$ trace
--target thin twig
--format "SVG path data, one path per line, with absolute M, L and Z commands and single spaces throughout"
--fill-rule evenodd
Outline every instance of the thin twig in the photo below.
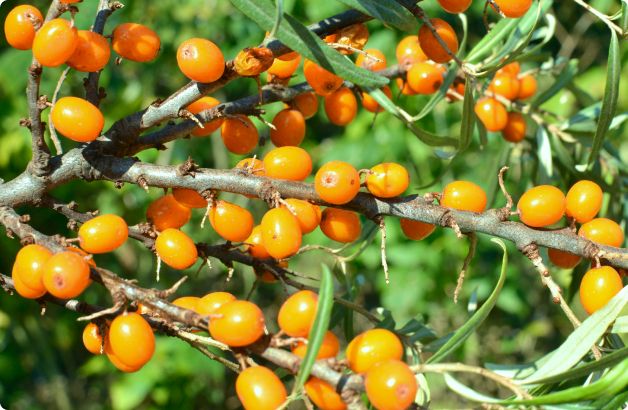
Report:
M 60 155 L 63 154 L 63 148 L 61 144 L 57 134 L 53 122 L 49 113 L 48 121 L 49 129 L 52 140 L 56 151 L 56 155 Z M 51 103 L 53 107 L 56 102 L 59 92 L 62 85 L 66 78 L 69 71 L 72 67 L 66 67 L 60 76 L 54 91 Z
M 454 303 L 457 304 L 460 291 L 461 291 L 464 282 L 465 276 L 469 268 L 471 262 L 475 254 L 477 245 L 477 236 L 473 231 L 466 235 L 468 236 L 469 240 L 469 248 L 468 253 L 463 263 L 463 266 L 459 274 L 456 287 L 454 293 Z

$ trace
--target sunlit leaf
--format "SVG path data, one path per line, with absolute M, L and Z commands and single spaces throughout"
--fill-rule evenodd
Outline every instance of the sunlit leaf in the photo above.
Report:
M 400 1 L 390 0 L 337 0 L 342 3 L 363 13 L 373 17 L 383 22 L 395 27 L 404 32 L 412 32 L 417 31 L 417 20 L 409 10 L 402 5 Z M 414 2 L 404 0 L 410 7 Z

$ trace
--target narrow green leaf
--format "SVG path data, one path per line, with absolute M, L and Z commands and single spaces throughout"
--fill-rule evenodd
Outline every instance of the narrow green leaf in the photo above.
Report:
M 539 126 L 536 133 L 537 147 L 537 156 L 545 172 L 546 176 L 551 177 L 553 174 L 553 170 L 552 147 L 549 138 L 548 134 L 544 127 Z
M 508 37 L 513 30 L 517 27 L 518 21 L 515 19 L 502 19 L 484 36 L 482 38 L 469 53 L 466 60 L 471 63 L 478 63 L 482 58 L 491 53 L 499 46 L 499 44 L 503 39 Z
M 613 325 L 611 332 L 614 333 L 628 333 L 628 315 L 626 315 L 618 317 Z
M 623 31 L 626 32 L 628 31 L 628 0 L 622 0 L 621 3 L 621 15 L 619 23 Z
M 446 384 L 450 389 L 466 399 L 477 402 L 486 403 L 495 403 L 500 400 L 493 397 L 488 396 L 473 389 L 465 385 L 449 374 L 445 372 L 444 377 Z
M 572 59 L 569 62 L 561 72 L 553 84 L 549 88 L 539 95 L 532 101 L 531 105 L 536 108 L 551 98 L 564 88 L 574 77 L 578 70 L 577 65 L 577 61 Z
M 412 117 L 412 121 L 417 121 L 423 118 L 427 115 L 432 112 L 436 105 L 446 97 L 447 92 L 457 76 L 457 70 L 453 69 L 449 69 L 443 83 L 439 89 L 437 93 L 433 94 L 431 97 L 418 114 Z
M 282 20 L 283 20 L 283 0 L 276 0 L 276 4 L 275 21 L 272 29 L 269 34 L 269 37 L 274 38 L 275 35 L 278 30 Z
M 373 17 L 385 23 L 395 27 L 404 32 L 413 32 L 417 31 L 417 21 L 410 11 L 404 7 L 398 2 L 394 0 L 337 0 L 342 3 L 363 13 Z
M 474 111 L 475 101 L 473 95 L 474 83 L 473 79 L 467 77 L 466 82 L 463 104 L 461 127 L 458 149 L 459 151 L 463 151 L 469 146 L 473 132 L 475 123 L 475 115 Z

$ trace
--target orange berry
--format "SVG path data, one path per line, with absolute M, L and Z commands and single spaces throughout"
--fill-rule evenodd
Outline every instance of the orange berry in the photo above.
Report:
M 509 74 L 517 77 L 520 72 L 520 66 L 519 62 L 514 61 L 505 65 L 499 69 L 497 70 L 496 74 Z
M 499 9 L 506 17 L 511 18 L 515 18 L 522 17 L 528 11 L 532 4 L 532 0 L 520 0 L 516 1 L 508 0 L 495 0 L 495 2 L 499 8 Z M 496 8 L 492 5 L 490 6 L 494 9 Z
M 395 163 L 381 163 L 370 169 L 371 173 L 369 173 L 366 179 L 366 185 L 369 192 L 378 197 L 383 198 L 391 198 L 401 195 L 409 187 L 409 175 L 406 169 L 402 165 Z
M 385 69 L 387 64 L 386 58 L 384 54 L 378 49 L 368 49 L 364 50 L 369 56 L 369 57 L 363 54 L 359 54 L 356 60 L 355 64 L 360 67 L 364 68 L 371 71 L 377 71 Z M 373 59 L 376 58 L 377 60 Z
M 213 82 L 217 80 L 223 75 L 225 68 L 225 62 L 223 54 L 219 47 L 209 40 L 200 38 L 192 38 L 183 42 L 179 47 L 177 51 L 177 61 L 179 68 L 185 76 L 194 81 L 205 83 Z
M 325 111 L 330 122 L 339 126 L 344 126 L 350 123 L 355 117 L 357 113 L 357 100 L 353 92 L 348 87 L 342 87 L 326 96 L 324 102 Z
M 86 289 L 90 282 L 90 269 L 88 264 L 81 256 L 74 252 L 64 251 L 54 255 L 47 260 L 43 267 L 43 283 L 47 291 L 54 296 L 63 299 L 69 299 L 77 297 Z
M 98 216 L 87 221 L 81 226 L 78 233 L 81 248 L 89 253 L 96 254 L 107 253 L 116 249 L 124 243 L 128 237 L 128 226 L 124 219 L 114 214 L 107 214 Z
M 257 176 L 265 176 L 265 170 L 263 161 L 256 158 L 246 158 L 241 160 L 236 164 L 235 168 L 239 169 L 243 169 L 250 170 L 251 174 Z
M 240 242 L 246 240 L 250 235 L 254 225 L 253 216 L 249 211 L 235 204 L 223 200 L 219 200 L 209 209 L 209 220 L 214 230 L 225 240 L 233 242 Z
M 537 81 L 535 77 L 531 74 L 527 74 L 520 77 L 519 80 L 520 84 L 519 91 L 517 98 L 521 100 L 526 99 L 536 94 L 537 88 Z
M 585 223 L 591 221 L 598 213 L 602 207 L 603 193 L 599 185 L 592 181 L 586 180 L 581 180 L 574 184 L 569 190 L 566 196 L 566 215 L 573 218 L 580 223 Z
M 468 181 L 455 181 L 445 185 L 440 202 L 441 206 L 458 210 L 480 213 L 485 210 L 487 202 L 487 196 L 483 189 L 478 185 Z
M 91 353 L 97 355 L 101 355 L 101 349 L 103 346 L 103 339 L 100 333 L 99 326 L 94 323 L 88 323 L 84 329 L 82 335 L 82 339 L 84 347 Z
M 283 259 L 292 256 L 299 250 L 302 240 L 302 232 L 298 220 L 291 212 L 284 208 L 275 208 L 266 212 L 261 221 L 262 239 L 264 246 L 270 255 L 276 259 Z
M 420 27 L 418 36 L 421 49 L 422 49 L 427 57 L 437 63 L 445 63 L 451 60 L 452 56 L 448 53 L 446 49 L 442 47 L 440 43 L 428 26 L 425 24 Z M 458 42 L 456 34 L 452 27 L 445 21 L 437 18 L 434 18 L 429 20 L 434 29 L 447 46 L 451 53 L 456 54 L 458 50 Z
M 396 84 L 397 86 L 400 90 L 403 95 L 407 95 L 408 96 L 417 94 L 409 85 L 408 81 L 401 78 L 396 78 Z
M 55 129 L 64 136 L 76 142 L 89 142 L 95 140 L 100 134 L 104 126 L 104 118 L 98 107 L 84 99 L 76 97 L 61 97 L 52 107 L 50 117 Z
M 362 100 L 362 104 L 365 109 L 370 112 L 375 113 L 385 111 L 374 98 L 369 94 L 365 92 L 361 92 Z M 390 99 L 392 99 L 392 93 L 389 86 L 384 86 L 382 89 L 383 93 Z
M 615 222 L 606 218 L 597 218 L 583 224 L 577 234 L 596 243 L 616 247 L 621 247 L 624 241 L 624 234 L 620 226 Z
M 194 296 L 184 296 L 176 299 L 172 301 L 172 304 L 182 308 L 197 312 L 199 303 L 201 298 Z
M 195 244 L 191 238 L 177 229 L 169 228 L 161 232 L 155 241 L 155 249 L 158 256 L 162 261 L 172 268 L 180 270 L 186 269 L 193 265 L 196 261 L 198 256 L 198 252 Z
M 525 224 L 532 227 L 545 227 L 557 223 L 563 216 L 565 212 L 565 197 L 561 190 L 553 186 L 547 185 L 542 185 L 531 188 L 522 195 L 517 205 L 521 221 Z
M 358 239 L 361 233 L 361 225 L 359 217 L 357 213 L 351 211 L 330 207 L 323 210 L 320 226 L 322 232 L 331 239 L 343 243 L 347 243 L 352 242 Z
M 32 244 L 22 247 L 16 256 L 12 270 L 12 277 L 14 281 L 19 281 L 21 286 L 20 289 L 16 289 L 20 295 L 27 298 L 31 295 L 37 294 L 38 297 L 42 296 L 46 291 L 43 281 L 44 266 L 53 254 L 46 248 L 40 245 Z M 20 290 L 24 291 L 23 295 Z
M 172 194 L 167 194 L 151 203 L 147 209 L 146 215 L 149 222 L 153 224 L 158 232 L 170 228 L 180 228 L 188 222 L 191 216 L 191 212 L 189 208 L 184 206 L 178 202 Z
M 214 312 L 220 317 L 211 319 L 209 325 L 209 332 L 213 338 L 232 347 L 240 347 L 250 345 L 259 339 L 264 333 L 264 329 L 265 323 L 263 314 L 259 307 L 253 303 L 248 301 L 240 301 L 236 300 L 225 304 Z
M 292 337 L 302 337 L 307 338 L 314 321 L 318 303 L 318 295 L 311 291 L 307 290 L 303 290 L 295 293 L 288 298 L 282 305 L 278 314 L 278 324 L 281 330 Z
M 292 102 L 292 105 L 303 114 L 303 116 L 306 120 L 314 116 L 318 110 L 318 104 L 319 106 L 318 98 L 316 94 L 312 92 L 306 92 L 296 96 Z
M 41 297 L 46 293 L 46 289 L 34 289 L 27 286 L 21 280 L 19 275 L 13 275 L 12 279 L 13 281 L 13 285 L 17 293 L 24 298 L 31 299 L 37 299 Z
M 616 270 L 609 266 L 600 266 L 602 267 L 592 269 L 585 273 L 581 282 L 579 291 L 581 303 L 588 314 L 592 314 L 603 307 L 618 293 L 622 290 L 623 286 L 621 278 Z
M 251 120 L 245 115 L 238 114 L 235 118 L 228 118 L 223 121 L 221 128 L 221 135 L 223 142 L 228 150 L 232 153 L 242 155 L 250 153 L 258 144 L 259 136 L 257 129 Z
M 111 323 L 108 333 L 108 338 L 110 350 L 121 362 L 127 366 L 132 367 L 142 366 L 148 362 L 153 355 L 155 348 L 155 338 L 153 330 L 147 321 L 140 315 L 136 313 L 125 313 L 116 317 Z
M 280 407 L 287 399 L 287 393 L 285 387 L 277 375 L 268 368 L 261 366 L 255 366 L 244 369 L 238 376 L 236 382 L 236 393 L 245 410 L 274 410 Z
M 275 273 L 269 270 L 263 269 L 254 268 L 254 271 L 258 280 L 262 281 L 262 282 L 271 284 L 277 282 L 278 278 Z M 283 260 L 281 261 L 276 261 L 277 265 L 282 268 L 288 268 L 288 260 Z
M 321 211 L 319 206 L 303 200 L 297 199 L 286 199 L 281 207 L 289 210 L 296 217 L 303 235 L 312 232 L 319 224 L 321 220 Z M 285 205 L 288 204 L 289 208 Z
M 336 357 L 339 351 L 340 347 L 338 338 L 330 331 L 326 331 L 323 340 L 316 357 L 317 360 L 331 358 Z M 305 356 L 307 348 L 307 343 L 299 341 L 296 345 L 292 347 L 292 353 L 303 359 Z
M 410 64 L 427 61 L 427 57 L 421 48 L 419 43 L 419 39 L 417 35 L 410 35 L 403 38 L 398 44 L 396 48 L 396 57 L 399 64 Z
M 443 9 L 448 12 L 454 14 L 462 13 L 468 9 L 471 3 L 471 0 L 438 0 L 438 2 Z
M 297 69 L 299 65 L 301 60 L 301 56 L 297 54 L 295 58 L 286 60 L 282 59 L 283 56 L 274 59 L 273 63 L 269 69 L 268 68 L 268 73 L 281 79 L 287 79 L 291 77 Z
M 87 30 L 79 30 L 77 34 L 78 36 L 78 42 L 75 50 L 67 62 L 69 66 L 78 71 L 87 72 L 96 72 L 101 70 L 107 65 L 111 53 L 109 45 L 105 37 L 100 34 Z
M 403 354 L 403 345 L 397 336 L 389 330 L 376 328 L 364 332 L 355 337 L 348 345 L 346 351 L 346 358 L 352 371 L 356 373 L 364 373 L 377 363 L 392 359 L 400 360 Z
M 126 373 L 131 373 L 139 370 L 144 366 L 130 366 L 122 362 L 116 355 L 112 353 L 110 345 L 108 341 L 108 335 L 105 342 L 105 352 L 109 360 L 117 369 Z
M 321 96 L 325 96 L 329 95 L 341 87 L 343 83 L 343 79 L 316 64 L 310 60 L 305 60 L 303 70 L 305 78 L 309 85 L 311 86 L 315 93 Z
M 226 292 L 212 292 L 202 297 L 197 303 L 197 313 L 204 316 L 209 315 L 215 314 L 219 308 L 228 303 L 232 302 L 236 300 L 235 296 L 230 293 Z
M 4 31 L 7 42 L 10 46 L 20 50 L 27 50 L 31 48 L 36 34 L 36 28 L 42 24 L 44 19 L 40 11 L 35 7 L 31 5 L 19 5 L 14 8 L 8 13 L 4 23 Z
M 499 95 L 509 100 L 515 100 L 518 96 L 520 88 L 519 80 L 513 75 L 506 73 L 503 73 L 495 75 L 488 88 L 492 92 L 497 95 Z
M 502 130 L 507 126 L 508 120 L 508 114 L 503 104 L 491 97 L 484 97 L 477 101 L 474 109 L 477 116 L 488 131 L 496 132 Z
M 341 205 L 350 202 L 357 194 L 360 188 L 360 178 L 356 169 L 348 163 L 341 161 L 330 161 L 322 166 L 315 175 L 315 190 L 322 200 L 337 205 Z
M 365 379 L 365 388 L 367 396 L 372 405 L 378 410 L 398 410 L 408 408 L 414 401 L 418 388 L 418 384 L 414 375 L 407 364 L 398 360 L 388 360 L 374 365 L 367 373 Z
M 192 189 L 182 188 L 173 188 L 172 193 L 176 201 L 185 207 L 190 208 L 206 208 L 208 203 L 206 199 L 196 191 Z
M 287 146 L 299 146 L 305 137 L 305 119 L 303 115 L 299 110 L 287 108 L 278 113 L 274 118 L 272 122 L 276 129 L 270 129 L 270 137 L 273 144 L 278 147 Z
M 400 218 L 400 225 L 405 236 L 410 239 L 417 240 L 421 240 L 427 237 L 435 230 L 436 226 L 432 224 L 429 224 L 424 222 L 411 220 L 410 219 Z
M 520 113 L 516 112 L 509 112 L 506 125 L 502 131 L 503 138 L 507 141 L 516 143 L 521 141 L 525 138 L 526 128 L 527 128 L 524 116 Z
M 65 247 L 66 251 L 73 252 L 77 254 L 83 258 L 87 262 L 90 267 L 97 267 L 92 255 L 88 253 L 82 249 L 74 246 L 67 246 L 69 247 Z
M 412 65 L 407 74 L 407 81 L 410 88 L 417 94 L 427 95 L 432 94 L 439 90 L 439 89 L 443 83 L 444 79 L 442 72 L 436 65 L 425 62 L 420 62 Z
M 78 41 L 77 29 L 68 21 L 61 18 L 56 18 L 45 23 L 36 33 L 32 45 L 33 55 L 43 67 L 56 67 L 65 63 L 72 55 L 77 47 Z
M 256 225 L 253 229 L 251 233 L 245 242 L 245 248 L 248 253 L 253 257 L 259 259 L 266 259 L 271 257 L 264 245 L 262 237 L 262 229 L 261 225 Z
M 159 36 L 151 29 L 143 25 L 135 23 L 124 23 L 117 26 L 112 33 L 112 46 L 115 52 L 122 57 L 129 60 L 139 62 L 147 62 L 155 59 L 159 51 L 161 45 Z
M 310 400 L 319 408 L 322 410 L 344 410 L 348 407 L 341 397 L 329 383 L 315 377 L 310 377 L 308 381 L 304 384 L 305 391 Z
M 575 267 L 581 260 L 580 256 L 570 253 L 551 248 L 548 248 L 548 255 L 551 262 L 555 265 L 562 268 L 567 269 L 571 269 Z
M 263 160 L 265 175 L 270 178 L 291 180 L 298 181 L 302 181 L 308 177 L 312 170 L 312 161 L 308 152 L 301 148 L 290 146 L 276 148 L 267 153 Z
M 186 110 L 193 114 L 197 114 L 201 112 L 212 108 L 220 104 L 220 101 L 212 97 L 208 96 L 204 96 L 187 106 Z M 199 137 L 208 136 L 219 128 L 220 128 L 223 123 L 223 118 L 219 118 L 210 121 L 203 124 L 204 128 L 196 127 L 191 131 L 192 135 Z
M 283 54 L 277 57 L 279 59 L 283 61 L 289 61 L 294 60 L 300 58 L 300 54 L 299 53 L 295 51 L 292 51 L 285 54 Z

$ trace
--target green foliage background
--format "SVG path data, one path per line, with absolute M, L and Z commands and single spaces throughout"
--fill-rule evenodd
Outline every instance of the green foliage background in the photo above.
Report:
M 141 372 L 127 375 L 116 371 L 104 357 L 92 357 L 81 345 L 82 323 L 76 323 L 76 315 L 52 305 L 42 317 L 36 303 L 2 293 L 0 297 L 0 404 L 8 409 L 195 408 L 238 408 L 233 389 L 234 376 L 179 340 L 159 336 L 156 356 Z M 355 300 L 370 309 L 380 306 L 390 310 L 399 327 L 413 318 L 425 321 L 440 337 L 467 321 L 474 301 L 484 301 L 497 279 L 502 253 L 482 235 L 459 305 L 454 304 L 451 297 L 468 245 L 450 230 L 439 230 L 425 241 L 413 242 L 404 239 L 396 220 L 388 220 L 388 259 L 392 283 L 385 285 L 380 262 L 378 233 L 372 223 L 363 219 L 364 231 L 373 242 L 346 267 Z M 505 203 L 498 191 L 496 175 L 501 165 L 509 164 L 508 187 L 516 197 L 532 184 L 549 181 L 565 190 L 574 179 L 574 174 L 557 163 L 553 175 L 547 176 L 536 160 L 534 135 L 517 147 L 506 142 L 497 134 L 488 134 L 488 144 L 482 145 L 476 135 L 469 150 L 452 161 L 441 160 L 390 114 L 373 115 L 361 110 L 356 120 L 344 129 L 329 124 L 322 109 L 309 121 L 305 147 L 318 165 L 333 159 L 344 159 L 363 169 L 383 161 L 398 161 L 412 169 L 412 192 L 437 191 L 454 178 L 475 181 L 488 191 L 493 207 Z M 260 43 L 265 33 L 225 0 L 133 0 L 109 19 L 106 34 L 120 22 L 135 21 L 155 28 L 162 40 L 162 51 L 156 60 L 146 65 L 125 61 L 119 66 L 111 62 L 101 78 L 108 95 L 101 106 L 108 124 L 168 95 L 187 82 L 176 66 L 175 53 L 178 44 L 189 37 L 206 37 L 219 44 L 228 59 L 244 47 Z M 472 365 L 490 362 L 506 364 L 532 361 L 557 347 L 572 329 L 545 289 L 529 263 L 512 248 L 506 284 L 489 319 L 452 358 Z M 578 32 L 584 11 L 570 2 L 560 2 L 554 11 L 560 24 L 557 34 L 539 56 L 539 62 L 562 52 L 579 59 L 579 72 L 573 84 L 558 93 L 542 107 L 568 117 L 603 96 L 609 35 L 603 24 L 596 21 L 583 32 Z M 26 116 L 25 83 L 31 54 L 10 49 L 0 35 L 0 177 L 8 181 L 22 171 L 29 159 L 30 139 L 27 130 L 18 126 L 19 119 Z M 131 224 L 143 221 L 147 203 L 163 194 L 155 188 L 148 193 L 135 185 L 116 190 L 110 182 L 74 182 L 53 192 L 59 199 L 78 201 L 81 210 L 98 210 L 120 214 Z M 179 140 L 169 144 L 167 152 L 151 150 L 140 154 L 141 159 L 162 164 L 179 164 L 189 156 L 204 167 L 229 168 L 240 159 L 226 152 L 217 133 L 208 138 Z M 243 298 L 253 286 L 254 275 L 247 267 L 237 266 L 233 281 L 226 283 L 226 268 L 213 260 L 211 268 L 194 266 L 179 295 L 202 295 L 210 291 L 225 289 Z M 97 263 L 147 287 L 155 286 L 156 258 L 131 240 L 112 255 L 96 256 Z M 344 9 L 339 1 L 285 0 L 286 11 L 305 23 L 318 21 Z M 441 135 L 459 136 L 461 105 L 442 102 L 420 125 Z M 608 191 L 602 214 L 619 221 L 626 219 L 625 187 L 596 168 L 595 174 L 605 179 Z M 405 34 L 374 21 L 367 24 L 372 35 L 367 47 L 380 48 L 393 65 L 396 44 Z M 286 293 L 282 285 L 261 285 L 252 297 L 263 308 L 271 330 L 276 330 L 275 314 Z M 44 209 L 29 210 L 35 227 L 48 234 L 69 234 L 65 219 Z M 333 267 L 334 261 L 324 253 L 311 252 L 295 259 L 290 267 L 316 279 L 320 275 L 321 258 Z M 343 312 L 337 309 L 331 321 L 344 344 L 353 333 L 365 330 L 369 325 L 355 314 L 353 326 L 347 326 Z M 257 92 L 253 79 L 237 80 L 214 95 L 223 102 Z M 625 166 L 628 161 L 628 135 L 624 125 L 609 133 L 607 140 Z M 482 3 L 476 0 L 470 12 L 469 45 L 474 44 L 486 34 L 481 22 Z M 0 272 L 8 274 L 19 242 L 2 237 L 0 241 Z M 581 265 L 572 272 L 555 270 L 555 274 L 570 298 L 586 266 Z M 623 68 L 618 113 L 628 111 L 628 54 L 623 46 L 621 58 Z M 439 388 L 440 378 L 430 378 L 433 400 L 448 408 L 462 405 L 454 396 Z M 184 230 L 198 240 L 209 242 L 218 240 L 210 228 L 200 229 L 201 210 Z M 90 27 L 97 1 L 84 0 L 77 16 L 78 28 Z M 61 95 L 82 95 L 82 75 L 72 71 L 61 89 Z M 420 3 L 430 16 L 446 18 L 461 33 L 460 21 L 442 12 L 434 0 Z M 106 306 L 111 302 L 103 288 L 94 285 L 82 298 L 88 302 Z M 42 93 L 51 96 L 62 68 L 44 70 Z M 260 202 L 225 194 L 260 217 L 266 206 Z M 420 97 L 404 97 L 397 100 L 412 113 L 418 112 L 428 99 Z M 163 267 L 159 288 L 166 288 L 180 278 L 181 273 Z M 617 3 L 604 0 L 591 2 L 596 8 L 609 13 L 616 11 Z M 316 230 L 306 241 L 337 247 Z M 461 378 L 477 388 L 494 393 L 494 388 L 473 380 Z M 0 7 L 0 19 L 18 2 L 8 1 Z M 267 121 L 282 107 L 280 103 L 267 106 Z M 550 75 L 538 77 L 541 91 L 551 85 Z M 572 305 L 580 317 L 585 318 L 576 295 Z M 523 61 L 523 70 L 537 66 L 537 61 Z M 257 121 L 261 134 L 267 138 L 269 130 Z M 49 1 L 34 1 L 43 11 Z M 268 143 L 257 151 L 260 156 L 270 148 Z M 66 150 L 72 146 L 68 140 L 62 140 Z M 301 74 L 293 82 L 303 81 Z

